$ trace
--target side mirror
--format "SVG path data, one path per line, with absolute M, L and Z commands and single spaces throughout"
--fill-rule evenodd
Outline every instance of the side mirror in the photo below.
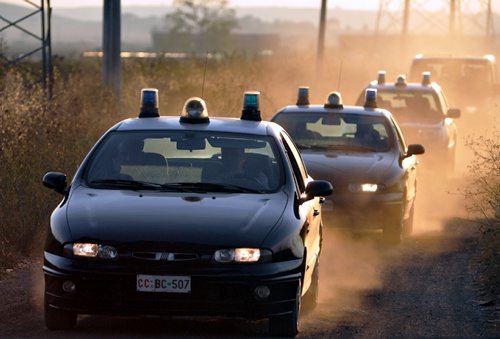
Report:
M 447 110 L 447 117 L 452 118 L 459 118 L 461 114 L 461 113 L 460 109 L 456 109 L 452 108 Z
M 315 180 L 308 183 L 305 192 L 306 197 L 301 199 L 300 203 L 310 200 L 315 197 L 320 197 L 327 196 L 331 195 L 333 191 L 333 187 L 331 183 L 329 181 L 321 180 Z
M 410 144 L 409 146 L 408 144 L 406 155 L 405 157 L 409 157 L 413 155 L 416 155 L 425 153 L 425 149 L 423 145 L 419 144 Z
M 47 172 L 43 177 L 42 182 L 44 186 L 54 190 L 59 193 L 64 195 L 66 192 L 66 188 L 67 184 L 66 180 L 66 176 L 64 173 L 56 172 Z

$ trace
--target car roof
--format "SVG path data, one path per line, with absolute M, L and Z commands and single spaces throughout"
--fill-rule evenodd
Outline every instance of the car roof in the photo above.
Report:
M 278 113 L 297 113 L 310 111 L 316 113 L 332 113 L 355 114 L 359 115 L 380 116 L 387 116 L 392 114 L 388 111 L 381 108 L 367 108 L 360 106 L 352 106 L 346 105 L 342 107 L 336 108 L 329 108 L 322 105 L 306 105 L 302 106 L 296 105 L 290 105 L 281 109 Z
M 383 90 L 402 91 L 409 92 L 413 91 L 413 92 L 417 91 L 430 92 L 441 92 L 441 87 L 436 83 L 432 83 L 428 85 L 423 85 L 418 82 L 409 82 L 404 85 L 398 85 L 394 82 L 387 82 L 383 84 L 378 84 L 377 81 L 372 81 L 366 88 L 373 88 L 379 90 L 379 89 Z
M 268 121 L 250 121 L 237 118 L 209 117 L 209 123 L 180 123 L 180 116 L 161 116 L 157 118 L 132 118 L 121 121 L 112 128 L 113 130 L 124 131 L 159 130 L 173 130 L 184 131 L 188 130 L 195 131 L 228 132 L 261 135 L 269 135 L 269 129 L 277 130 L 282 128 L 278 125 Z
M 186 100 L 181 114 L 177 116 L 161 116 L 159 110 L 158 90 L 155 88 L 145 88 L 141 90 L 141 105 L 139 113 L 137 117 L 119 121 L 107 131 L 152 131 L 156 130 L 163 131 L 188 131 L 201 132 L 205 131 L 212 132 L 226 132 L 265 136 L 268 135 L 276 135 L 283 128 L 275 123 L 261 120 L 261 114 L 259 108 L 259 102 L 260 92 L 254 91 L 246 91 L 244 94 L 244 100 L 240 118 L 230 117 L 220 117 L 209 115 L 205 101 L 199 97 L 192 97 Z
M 414 57 L 413 61 L 415 62 L 419 60 L 423 60 L 427 61 L 431 60 L 440 61 L 452 60 L 463 61 L 488 61 L 490 62 L 495 60 L 494 56 L 490 54 L 486 55 L 480 56 L 456 56 L 451 55 L 447 56 L 441 55 L 418 55 Z

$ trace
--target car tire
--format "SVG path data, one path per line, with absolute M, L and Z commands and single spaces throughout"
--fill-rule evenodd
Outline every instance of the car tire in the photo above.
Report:
M 383 232 L 383 238 L 384 242 L 390 245 L 396 245 L 400 243 L 402 239 L 404 225 L 403 220 L 403 212 L 402 208 L 398 207 L 389 213 L 384 225 Z
M 311 312 L 316 308 L 318 299 L 319 291 L 319 261 L 317 260 L 314 270 L 311 277 L 311 283 L 308 290 L 305 294 L 302 299 L 302 311 L 307 312 L 305 313 Z
M 286 337 L 294 337 L 298 334 L 299 330 L 299 319 L 301 304 L 301 284 L 298 280 L 297 284 L 294 302 L 293 306 L 290 313 L 283 315 L 274 316 L 270 317 L 269 322 L 269 333 L 275 336 Z
M 44 313 L 45 323 L 46 327 L 50 330 L 66 330 L 75 327 L 77 320 L 77 313 L 73 312 L 65 311 L 57 309 L 50 306 L 45 300 L 44 305 Z

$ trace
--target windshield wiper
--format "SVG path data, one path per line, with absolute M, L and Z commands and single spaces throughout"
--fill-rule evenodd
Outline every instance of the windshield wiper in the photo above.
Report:
M 102 179 L 100 180 L 95 180 L 90 182 L 91 185 L 105 186 L 110 187 L 120 187 L 136 189 L 145 189 L 156 190 L 160 189 L 163 190 L 167 188 L 176 191 L 186 191 L 179 187 L 174 186 L 166 185 L 150 182 L 140 181 L 124 179 Z
M 165 184 L 168 186 L 172 186 L 181 188 L 187 191 L 192 190 L 202 192 L 219 192 L 242 193 L 262 193 L 262 191 L 257 189 L 249 188 L 236 185 L 220 183 L 211 183 L 199 182 L 189 183 L 185 183 Z

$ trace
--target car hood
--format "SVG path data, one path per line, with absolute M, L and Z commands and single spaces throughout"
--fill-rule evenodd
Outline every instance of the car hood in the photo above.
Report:
M 283 213 L 288 200 L 284 192 L 269 194 L 178 194 L 142 191 L 92 189 L 81 186 L 73 191 L 67 205 L 67 218 L 73 241 L 100 241 L 119 244 L 132 243 L 166 243 L 179 248 L 196 245 L 209 247 L 216 246 L 239 246 L 258 247 L 278 221 Z
M 346 182 L 355 182 L 375 180 L 378 181 L 383 179 L 397 158 L 393 153 L 344 153 L 340 152 L 312 153 L 304 152 L 302 155 L 306 164 L 308 171 L 314 179 L 330 180 L 335 187 Z

